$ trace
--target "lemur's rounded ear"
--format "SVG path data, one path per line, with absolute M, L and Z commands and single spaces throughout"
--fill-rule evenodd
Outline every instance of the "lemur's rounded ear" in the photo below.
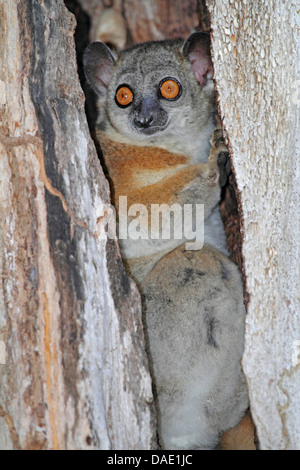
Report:
M 210 52 L 210 37 L 209 33 L 201 32 L 195 32 L 188 37 L 184 43 L 182 51 L 184 56 L 189 60 L 192 66 L 193 71 L 197 81 L 202 86 L 206 85 L 207 81 L 213 77 L 213 69 Z
M 88 46 L 84 53 L 83 60 L 84 70 L 87 80 L 93 89 L 96 93 L 101 95 L 105 93 L 110 80 L 110 79 L 115 62 L 115 60 L 109 48 L 102 42 L 94 42 Z

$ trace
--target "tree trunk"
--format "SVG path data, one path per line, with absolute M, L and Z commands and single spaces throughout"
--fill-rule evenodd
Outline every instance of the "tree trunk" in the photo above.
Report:
M 261 449 L 300 449 L 300 308 L 299 243 L 300 214 L 299 163 L 300 102 L 299 87 L 300 65 L 300 30 L 299 3 L 294 0 L 287 2 L 276 0 L 258 2 L 209 0 L 208 5 L 211 16 L 213 54 L 216 84 L 219 95 L 220 112 L 228 137 L 239 194 L 240 211 L 242 215 L 242 225 L 244 272 L 248 296 L 246 327 L 246 345 L 243 360 L 244 369 L 249 383 L 252 414 L 256 425 Z
M 61 0 L 13 2 L 9 0 L 0 0 L 1 31 L 0 36 L 0 265 L 0 449 L 146 449 L 154 446 L 154 419 L 151 386 L 144 346 L 139 292 L 124 271 L 116 239 L 109 239 L 104 232 L 103 204 L 109 204 L 109 188 L 101 170 L 95 149 L 90 137 L 84 111 L 84 97 L 78 81 L 73 36 L 75 21 Z

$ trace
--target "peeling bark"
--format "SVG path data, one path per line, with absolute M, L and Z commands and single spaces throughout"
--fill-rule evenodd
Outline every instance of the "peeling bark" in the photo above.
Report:
M 78 81 L 73 37 L 75 22 L 61 0 L 12 2 L 1 0 L 0 67 L 0 319 L 0 449 L 146 449 L 155 446 L 154 420 L 151 385 L 144 345 L 139 294 L 135 285 L 125 274 L 116 239 L 108 240 L 104 233 L 103 218 L 103 204 L 109 204 L 109 187 L 101 169 L 93 143 L 90 137 L 84 111 L 84 96 Z
M 246 330 L 246 342 L 243 363 L 249 385 L 252 414 L 256 425 L 261 449 L 300 449 L 300 364 L 299 360 L 300 344 L 300 297 L 299 253 L 300 237 L 299 142 L 300 120 L 299 80 L 300 72 L 300 27 L 299 6 L 296 1 L 285 2 L 274 0 L 261 2 L 209 0 L 207 4 L 211 15 L 213 57 L 216 84 L 219 95 L 220 113 L 227 133 L 239 195 L 239 205 L 242 216 L 242 228 L 244 272 L 249 302 L 247 307 Z

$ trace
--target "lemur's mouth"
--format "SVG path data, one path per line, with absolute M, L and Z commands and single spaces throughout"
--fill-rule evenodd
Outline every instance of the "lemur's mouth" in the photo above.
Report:
M 159 133 L 165 130 L 167 127 L 169 123 L 168 122 L 163 126 L 152 126 L 141 128 L 135 127 L 135 131 L 139 134 L 145 135 L 148 136 L 153 135 L 157 133 Z

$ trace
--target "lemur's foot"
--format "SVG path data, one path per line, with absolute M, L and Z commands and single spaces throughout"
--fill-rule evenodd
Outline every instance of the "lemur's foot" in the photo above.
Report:
M 231 172 L 231 164 L 228 150 L 224 142 L 222 128 L 219 127 L 214 129 L 211 141 L 212 146 L 211 148 L 210 159 L 217 162 L 218 167 L 219 171 L 219 182 L 221 188 L 226 184 L 228 176 Z

